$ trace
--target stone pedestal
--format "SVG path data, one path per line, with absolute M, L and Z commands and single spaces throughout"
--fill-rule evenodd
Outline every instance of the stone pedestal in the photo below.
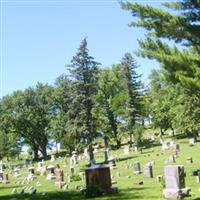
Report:
M 165 189 L 163 190 L 163 194 L 165 199 L 180 199 L 186 196 L 188 196 L 190 191 L 191 191 L 190 188 L 185 188 L 183 189 Z
M 179 199 L 184 197 L 185 196 L 189 195 L 190 189 L 186 187 L 185 186 L 185 178 L 184 167 L 182 166 L 171 166 L 169 165 L 164 168 L 165 185 L 165 189 L 163 190 L 163 194 L 164 198 L 169 199 Z
M 35 167 L 29 167 L 28 169 L 29 173 L 27 177 L 28 182 L 29 181 L 32 181 L 38 177 L 34 175 L 34 171 L 35 173 L 34 168 Z
M 99 190 L 101 190 L 105 192 L 105 193 L 109 193 L 113 191 L 114 191 L 112 187 L 110 172 L 110 168 L 106 166 L 102 165 L 93 165 L 85 170 L 86 176 L 86 186 L 87 188 L 95 186 L 99 188 Z
M 127 147 L 124 147 L 124 155 L 129 155 L 130 150 L 129 146 L 125 146 Z
M 200 183 L 200 175 L 197 175 L 196 177 L 197 183 Z
M 137 160 L 135 163 L 134 161 L 133 168 L 134 168 L 134 172 L 135 174 L 139 174 L 142 173 L 141 170 L 140 164 Z
M 64 178 L 64 174 L 62 168 L 61 170 L 58 164 L 57 167 L 55 171 L 56 181 L 55 183 L 56 187 L 60 188 L 60 189 L 65 185 Z
M 144 168 L 144 177 L 147 178 L 153 178 L 153 169 L 152 165 L 150 165 L 149 163 L 145 165 Z
M 55 167 L 53 166 L 48 166 L 47 169 L 47 174 L 48 172 L 46 179 L 47 180 L 51 180 L 56 178 L 54 170 L 55 170 Z
M 8 184 L 9 183 L 8 174 L 4 174 L 3 177 L 3 181 L 1 181 L 5 184 Z

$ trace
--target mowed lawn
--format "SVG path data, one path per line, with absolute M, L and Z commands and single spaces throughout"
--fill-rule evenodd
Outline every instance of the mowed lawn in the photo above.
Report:
M 140 153 L 130 152 L 129 156 L 125 156 L 123 152 L 123 147 L 116 151 L 112 151 L 109 153 L 113 156 L 117 155 L 121 159 L 117 163 L 117 167 L 111 170 L 112 180 L 117 182 L 112 187 L 118 187 L 119 191 L 118 193 L 94 198 L 96 200 L 128 200 L 133 199 L 154 200 L 158 200 L 162 199 L 162 182 L 156 182 L 156 175 L 163 175 L 163 169 L 166 164 L 164 162 L 172 153 L 172 149 L 164 151 L 162 151 L 160 145 L 154 145 L 156 146 L 144 149 L 142 154 Z M 79 190 L 75 189 L 78 186 L 85 187 L 85 181 L 67 182 L 67 174 L 70 174 L 69 167 L 64 167 L 64 159 L 58 158 L 55 163 L 45 162 L 45 164 L 54 164 L 59 163 L 65 174 L 65 180 L 69 186 L 68 190 L 58 189 L 55 186 L 55 180 L 47 181 L 45 176 L 38 176 L 37 179 L 27 186 L 31 186 L 31 185 L 37 189 L 37 195 L 30 195 L 28 190 L 25 190 L 25 195 L 13 194 L 11 193 L 14 188 L 19 189 L 26 185 L 17 184 L 16 178 L 10 176 L 9 174 L 10 184 L 5 185 L 0 183 L 0 200 L 16 200 L 20 199 L 25 200 L 34 199 L 41 200 L 39 199 L 54 200 L 76 200 L 85 199 L 84 195 L 81 195 Z M 175 164 L 185 165 L 186 175 L 186 186 L 191 188 L 191 196 L 184 199 L 190 200 L 200 200 L 200 183 L 197 183 L 195 176 L 192 176 L 192 170 L 200 167 L 200 142 L 191 148 L 188 144 L 188 139 L 182 139 L 180 140 L 175 140 L 177 144 L 180 144 L 181 152 L 178 156 Z M 135 161 L 139 161 L 143 170 L 144 165 L 149 161 L 155 161 L 155 165 L 153 167 L 154 178 L 144 178 L 143 173 L 139 175 L 134 174 L 132 165 Z M 75 170 L 78 175 L 80 169 L 83 169 L 86 163 L 84 161 L 80 161 L 80 163 Z M 98 162 L 103 161 L 103 148 L 96 156 Z M 28 173 L 28 169 L 23 168 L 20 175 L 21 181 Z M 188 163 L 187 158 L 192 156 L 193 160 L 192 164 Z M 137 183 L 143 180 L 143 186 Z M 121 176 L 119 177 L 116 175 L 120 172 Z M 37 163 L 35 163 L 35 167 L 37 170 Z M 39 181 L 40 186 L 37 186 Z M 129 165 L 129 168 L 125 167 Z

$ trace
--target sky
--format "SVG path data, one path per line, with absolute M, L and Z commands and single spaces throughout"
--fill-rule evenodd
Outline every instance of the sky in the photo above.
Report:
M 128 25 L 133 19 L 129 11 L 122 10 L 118 1 L 112 0 L 103 1 L 97 0 L 76 0 L 72 1 L 68 0 L 57 1 L 49 0 L 1 0 L 1 51 L 0 98 L 17 90 L 22 90 L 30 86 L 34 86 L 39 82 L 53 85 L 57 77 L 63 73 L 67 73 L 65 65 L 69 64 L 71 59 L 76 52 L 83 38 L 87 37 L 90 55 L 94 57 L 96 61 L 100 62 L 103 67 L 118 63 L 126 52 L 133 53 L 139 49 L 137 39 L 143 39 L 145 32 L 141 29 L 130 27 Z M 158 63 L 151 60 L 135 57 L 139 66 L 138 73 L 143 74 L 142 79 L 145 83 L 148 83 L 148 76 L 151 70 L 160 67 Z M 145 1 L 156 7 L 160 7 L 161 1 L 153 0 L 149 1 Z M 144 1 L 136 1 L 146 3 Z

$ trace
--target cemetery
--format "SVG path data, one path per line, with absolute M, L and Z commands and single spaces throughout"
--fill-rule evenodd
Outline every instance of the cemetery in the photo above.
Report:
M 0 194 L 0 200 L 80 200 L 84 199 L 105 200 L 200 200 L 200 0 L 59 0 L 0 0 L 0 7 Z
M 136 152 L 134 148 L 129 148 L 129 151 L 124 151 L 124 147 L 128 150 L 128 146 L 124 139 L 124 145 L 119 150 L 109 150 L 109 158 L 118 158 L 113 166 L 112 162 L 104 163 L 104 148 L 99 148 L 95 155 L 96 164 L 88 168 L 88 159 L 85 159 L 84 152 L 76 152 L 77 158 L 74 162 L 74 152 L 69 155 L 62 157 L 55 154 L 52 160 L 52 156 L 47 160 L 43 160 L 39 162 L 29 162 L 25 164 L 22 157 L 19 161 L 7 162 L 1 161 L 0 170 L 1 168 L 0 177 L 0 199 L 10 200 L 13 199 L 46 199 L 50 200 L 57 199 L 79 199 L 92 198 L 105 200 L 112 199 L 145 199 L 149 200 L 164 199 L 178 199 L 182 198 L 190 200 L 195 200 L 199 199 L 200 193 L 200 180 L 199 176 L 200 166 L 199 157 L 200 143 L 197 142 L 195 146 L 191 146 L 188 142 L 188 139 L 180 139 L 172 138 L 175 145 L 171 145 L 168 149 L 163 150 L 162 146 L 159 142 L 159 139 L 156 139 L 150 148 L 143 148 L 143 152 Z M 175 161 L 167 159 L 171 156 L 176 156 Z M 175 155 L 174 148 L 178 149 L 179 153 Z M 193 159 L 192 163 L 188 162 L 188 157 Z M 86 188 L 90 188 L 90 193 L 85 190 Z M 97 193 L 97 188 L 101 191 L 101 193 Z M 166 140 L 172 140 L 167 136 Z

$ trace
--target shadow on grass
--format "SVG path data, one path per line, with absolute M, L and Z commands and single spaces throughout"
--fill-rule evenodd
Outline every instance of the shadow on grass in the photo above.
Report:
M 131 159 L 138 157 L 139 156 L 133 155 L 135 156 L 129 156 L 122 158 L 121 157 L 119 161 L 123 161 Z
M 6 195 L 4 196 L 0 196 L 0 200 L 9 200 L 13 199 L 18 200 L 79 200 L 83 199 L 87 200 L 88 199 L 92 199 L 92 198 L 86 198 L 77 191 L 54 191 L 56 192 L 51 192 L 44 194 L 46 195 L 39 193 L 34 195 L 26 194 L 21 195 L 17 194 Z M 140 199 L 144 199 L 144 197 L 140 194 L 139 196 L 138 192 L 141 190 L 145 190 L 147 188 L 143 187 L 137 188 L 139 187 L 135 188 L 129 188 L 121 190 L 119 190 L 119 192 L 114 194 L 104 195 L 100 197 L 93 198 L 93 199 L 97 200 L 125 200 Z M 200 199 L 194 199 L 196 200 L 200 200 Z
M 8 189 L 21 188 L 20 184 L 19 186 L 14 185 L 12 186 L 7 186 L 7 185 L 3 187 L 0 187 L 0 192 L 1 190 L 2 189 Z M 1 194 L 2 193 L 0 193 L 0 194 Z

